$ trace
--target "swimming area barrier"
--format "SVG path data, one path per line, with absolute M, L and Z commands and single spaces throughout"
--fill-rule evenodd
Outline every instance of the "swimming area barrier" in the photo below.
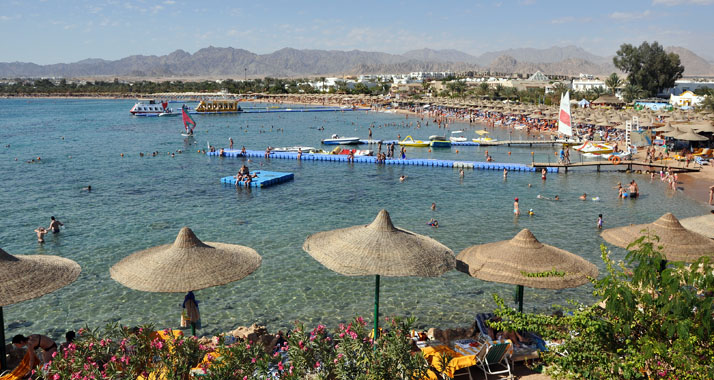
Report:
M 414 158 L 408 159 L 397 159 L 387 159 L 381 164 L 388 165 L 409 165 L 456 168 L 467 168 L 477 170 L 500 170 L 507 169 L 511 171 L 535 172 L 536 168 L 524 164 L 495 162 L 465 161 Z M 338 155 L 314 153 L 302 153 L 301 161 L 319 161 L 342 162 L 348 162 L 348 155 Z M 265 156 L 265 151 L 246 150 L 245 154 L 241 153 L 241 150 L 231 150 L 225 149 L 223 157 L 241 157 L 260 158 Z M 298 153 L 292 152 L 271 152 L 268 158 L 275 159 L 284 159 L 297 160 Z M 372 156 L 355 156 L 353 162 L 358 163 L 376 164 L 376 157 Z M 546 167 L 546 171 L 550 173 L 558 173 L 558 167 Z M 205 153 L 209 156 L 220 156 L 220 151 Z M 536 170 L 540 171 L 540 167 Z

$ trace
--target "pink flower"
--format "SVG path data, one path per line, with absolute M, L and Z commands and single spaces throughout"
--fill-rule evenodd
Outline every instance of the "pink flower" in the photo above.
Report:
M 334 359 L 334 364 L 337 364 L 338 363 L 338 359 L 336 359 L 338 358 Z
M 246 376 L 244 376 L 243 380 L 248 380 L 248 377 Z
M 53 359 L 57 356 L 58 352 L 56 351 L 52 353 L 52 357 Z
M 338 354 L 337 358 L 340 359 L 344 356 L 343 355 L 341 352 L 340 354 Z
M 60 376 L 59 374 L 55 374 L 52 376 L 52 380 L 60 380 Z
M 251 361 L 251 363 L 254 363 L 252 364 L 256 363 L 256 358 L 252 358 Z
M 281 371 L 285 370 L 284 369 L 283 363 L 281 362 L 279 362 L 278 365 L 278 369 Z
M 315 363 L 314 368 L 318 368 L 320 367 L 320 363 L 319 361 Z

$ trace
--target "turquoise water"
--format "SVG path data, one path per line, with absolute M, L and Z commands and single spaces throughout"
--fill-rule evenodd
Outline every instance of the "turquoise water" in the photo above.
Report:
M 162 328 L 178 325 L 182 294 L 143 293 L 123 287 L 109 277 L 109 267 L 134 251 L 172 242 L 182 225 L 190 226 L 202 240 L 241 244 L 255 248 L 263 257 L 262 268 L 240 282 L 198 291 L 205 335 L 257 322 L 273 329 L 289 327 L 294 320 L 332 325 L 358 315 L 370 316 L 373 299 L 373 277 L 343 277 L 323 267 L 300 248 L 310 233 L 370 222 L 381 208 L 389 210 L 396 225 L 435 238 L 458 253 L 467 246 L 511 238 L 522 228 L 530 228 L 541 241 L 579 254 L 604 269 L 599 257 L 600 236 L 595 226 L 598 213 L 603 213 L 606 227 L 648 222 L 671 210 L 680 218 L 706 213 L 706 206 L 666 190 L 664 184 L 641 175 L 585 170 L 551 175 L 543 183 L 539 173 L 511 172 L 505 182 L 500 171 L 467 171 L 462 181 L 456 170 L 444 168 L 257 159 L 247 163 L 251 169 L 295 172 L 295 181 L 269 188 L 249 190 L 220 185 L 218 178 L 236 173 L 244 159 L 207 157 L 195 151 L 209 144 L 227 147 L 229 137 L 250 149 L 295 145 L 320 146 L 319 140 L 333 134 L 367 137 L 367 127 L 374 122 L 373 138 L 390 139 L 411 134 L 417 140 L 440 132 L 432 123 L 419 129 L 403 124 L 417 121 L 413 116 L 377 113 L 286 113 L 219 116 L 198 115 L 196 145 L 183 141 L 181 118 L 143 118 L 129 116 L 132 100 L 0 100 L 3 116 L 0 120 L 0 247 L 13 254 L 50 254 L 75 259 L 84 269 L 76 282 L 50 295 L 4 308 L 7 337 L 19 333 L 47 333 L 57 337 L 86 323 L 95 328 L 116 320 L 127 325 L 151 322 Z M 420 325 L 445 327 L 471 324 L 475 313 L 493 309 L 493 292 L 512 300 L 512 286 L 480 281 L 455 271 L 438 278 L 383 278 L 380 308 L 385 315 L 414 315 Z M 569 299 L 590 301 L 591 286 L 558 291 L 526 289 L 525 309 L 544 311 Z M 532 150 L 538 162 L 552 157 L 553 148 L 488 148 L 495 161 L 530 163 Z M 409 148 L 406 156 L 484 160 L 485 147 L 462 147 L 430 152 L 425 148 Z M 51 214 L 66 224 L 63 232 L 39 246 L 32 230 L 48 225 Z M 636 178 L 644 195 L 638 200 L 620 200 L 612 186 Z M 513 218 L 512 198 L 520 197 L 522 211 L 534 208 L 536 216 Z M 469 138 L 480 125 L 453 124 L 450 130 L 463 129 Z M 496 129 L 490 135 L 502 139 L 526 137 Z M 576 200 L 584 192 L 602 199 L 598 202 Z M 538 200 L 537 195 L 560 196 L 561 202 Z M 425 224 L 431 218 L 439 219 L 439 230 Z M 139 157 L 139 153 L 159 151 L 158 157 Z M 24 161 L 41 156 L 41 163 L 29 164 Z M 80 190 L 89 184 L 94 189 L 90 194 Z M 397 181 L 400 175 L 409 176 L 404 184 Z M 436 212 L 430 210 L 431 202 L 438 204 Z M 172 157 L 167 152 L 185 151 Z

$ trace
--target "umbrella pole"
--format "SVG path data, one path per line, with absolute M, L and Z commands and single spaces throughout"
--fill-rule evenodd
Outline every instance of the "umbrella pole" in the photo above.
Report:
M 378 335 L 379 312 L 379 296 L 380 280 L 380 276 L 376 274 L 375 287 L 375 294 L 374 317 L 374 324 L 373 337 L 373 341 L 376 342 Z
M 0 305 L 0 369 L 3 371 L 7 370 L 6 354 L 5 347 L 6 343 L 5 341 L 4 328 L 4 324 L 3 309 Z
M 524 286 L 522 285 L 517 285 L 517 294 L 518 310 L 521 314 L 523 311 L 523 304 Z

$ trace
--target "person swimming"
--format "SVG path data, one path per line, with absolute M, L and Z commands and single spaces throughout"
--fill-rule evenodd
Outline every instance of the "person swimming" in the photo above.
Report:
M 43 243 L 45 242 L 44 237 L 48 232 L 45 228 L 41 226 L 34 230 L 35 233 L 36 231 L 38 243 Z
M 528 215 L 531 216 L 535 215 L 535 214 L 532 208 L 530 210 L 529 208 Z
M 582 193 L 584 194 L 580 196 L 579 199 L 581 200 L 585 200 L 587 199 L 587 195 L 586 193 Z
M 429 222 L 426 224 L 433 227 L 438 228 L 438 221 L 436 219 L 432 218 L 431 218 Z

